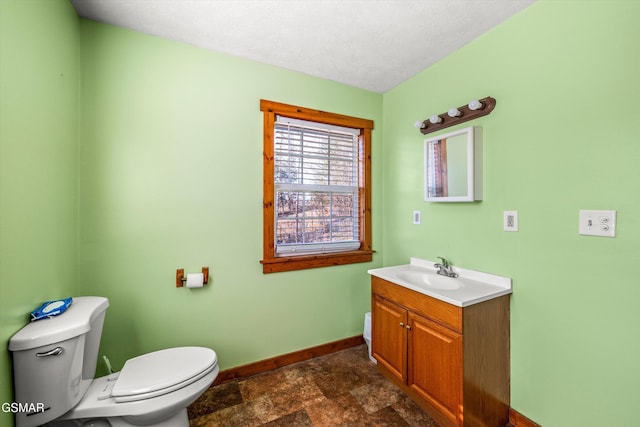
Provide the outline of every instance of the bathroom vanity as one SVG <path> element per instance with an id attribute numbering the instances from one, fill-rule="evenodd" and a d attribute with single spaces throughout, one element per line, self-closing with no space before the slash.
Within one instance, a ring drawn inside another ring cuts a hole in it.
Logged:
<path id="1" fill-rule="evenodd" d="M 511 279 L 460 269 L 458 278 L 444 277 L 437 275 L 432 262 L 413 259 L 409 265 L 370 270 L 372 294 L 372 355 L 378 362 L 378 369 L 410 396 L 443 426 L 467 426 L 504 427 L 508 422 L 510 400 L 509 323 L 509 295 L 511 291 Z"/>

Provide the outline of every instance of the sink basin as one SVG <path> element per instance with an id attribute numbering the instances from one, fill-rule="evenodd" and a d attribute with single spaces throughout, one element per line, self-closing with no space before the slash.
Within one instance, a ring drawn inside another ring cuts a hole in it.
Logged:
<path id="1" fill-rule="evenodd" d="M 422 287 L 439 290 L 456 290 L 462 287 L 462 281 L 456 278 L 452 278 L 436 274 L 418 271 L 413 271 L 409 270 L 407 271 L 402 271 L 398 273 L 398 277 L 417 286 Z"/>
<path id="2" fill-rule="evenodd" d="M 434 266 L 435 262 L 416 258 L 411 258 L 410 264 L 393 266 L 369 270 L 369 274 L 423 294 L 430 296 L 457 306 L 467 306 L 512 293 L 512 284 L 510 278 L 462 268 L 454 266 L 452 270 L 459 275 L 455 278 L 438 275 Z"/>

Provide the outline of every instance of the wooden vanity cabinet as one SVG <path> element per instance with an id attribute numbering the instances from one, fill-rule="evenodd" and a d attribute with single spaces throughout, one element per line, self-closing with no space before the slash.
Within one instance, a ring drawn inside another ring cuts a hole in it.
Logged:
<path id="1" fill-rule="evenodd" d="M 385 337 L 377 339 L 378 345 L 372 347 L 372 354 L 379 364 L 383 364 L 389 372 L 405 383 L 407 379 L 407 357 L 406 353 L 407 345 L 407 333 L 404 331 L 408 321 L 408 313 L 406 309 L 383 298 L 374 295 L 372 303 L 372 342 L 376 341 L 376 337 Z"/>
<path id="2" fill-rule="evenodd" d="M 378 360 L 378 369 L 407 393 L 443 426 L 472 427 L 503 427 L 508 423 L 510 383 L 509 346 L 509 295 L 503 296 L 466 307 L 459 307 L 411 290 L 374 276 L 372 280 L 372 356 Z"/>

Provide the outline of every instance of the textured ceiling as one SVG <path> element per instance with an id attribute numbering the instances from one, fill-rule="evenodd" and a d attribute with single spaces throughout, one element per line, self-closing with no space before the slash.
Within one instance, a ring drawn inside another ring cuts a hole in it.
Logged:
<path id="1" fill-rule="evenodd" d="M 383 93 L 438 61 L 501 22 L 535 2 L 535 0 L 70 0 L 81 17 L 281 67 L 376 92 Z"/>

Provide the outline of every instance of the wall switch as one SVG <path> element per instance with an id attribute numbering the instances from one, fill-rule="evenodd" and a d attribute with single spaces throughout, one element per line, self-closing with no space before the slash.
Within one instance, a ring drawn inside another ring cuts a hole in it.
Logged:
<path id="1" fill-rule="evenodd" d="M 616 210 L 579 210 L 579 234 L 604 237 L 615 237 L 616 233 Z"/>
<path id="2" fill-rule="evenodd" d="M 413 224 L 421 224 L 421 211 L 419 210 L 414 210 L 413 213 Z"/>
<path id="3" fill-rule="evenodd" d="M 503 227 L 504 231 L 514 232 L 518 231 L 518 211 L 503 211 Z"/>

